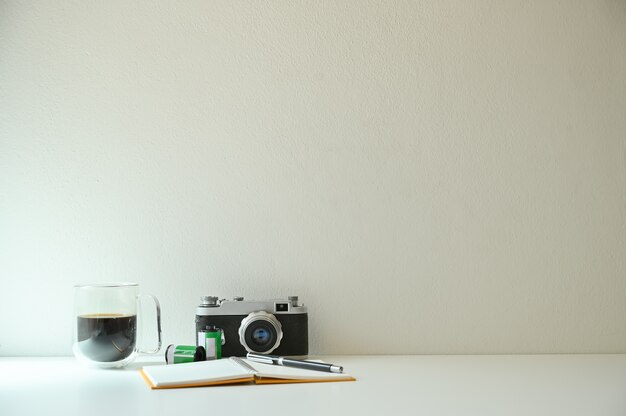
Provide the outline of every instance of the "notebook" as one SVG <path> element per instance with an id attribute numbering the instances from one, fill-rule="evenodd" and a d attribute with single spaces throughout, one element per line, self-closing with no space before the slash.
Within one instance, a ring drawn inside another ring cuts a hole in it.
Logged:
<path id="1" fill-rule="evenodd" d="M 237 357 L 231 357 L 217 360 L 170 365 L 149 366 L 143 367 L 140 371 L 144 379 L 152 389 L 160 389 L 189 387 L 210 386 L 241 383 L 268 384 L 314 382 L 352 381 L 356 379 L 344 373 L 333 373 L 260 363 Z"/>

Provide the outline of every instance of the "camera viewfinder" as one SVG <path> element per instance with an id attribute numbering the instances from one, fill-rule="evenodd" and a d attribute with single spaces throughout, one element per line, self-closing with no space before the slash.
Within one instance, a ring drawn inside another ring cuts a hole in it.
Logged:
<path id="1" fill-rule="evenodd" d="M 276 303 L 275 306 L 275 311 L 278 312 L 288 312 L 289 308 L 288 303 Z"/>

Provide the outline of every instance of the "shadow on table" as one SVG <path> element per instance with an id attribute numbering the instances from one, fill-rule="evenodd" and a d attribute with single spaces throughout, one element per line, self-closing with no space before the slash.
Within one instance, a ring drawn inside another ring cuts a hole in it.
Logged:
<path id="1" fill-rule="evenodd" d="M 164 361 L 145 360 L 138 359 L 133 362 L 124 367 L 123 367 L 117 370 L 130 371 L 135 371 L 139 370 L 144 367 L 153 366 L 164 365 L 166 361 L 162 360 Z"/>

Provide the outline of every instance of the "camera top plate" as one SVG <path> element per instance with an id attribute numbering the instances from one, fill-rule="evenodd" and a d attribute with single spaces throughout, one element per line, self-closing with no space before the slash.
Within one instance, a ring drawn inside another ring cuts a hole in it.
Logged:
<path id="1" fill-rule="evenodd" d="M 297 296 L 291 296 L 287 299 L 276 299 L 263 301 L 253 300 L 246 300 L 242 297 L 236 297 L 232 300 L 222 299 L 218 301 L 216 297 L 208 296 L 201 297 L 202 304 L 197 307 L 196 313 L 198 316 L 231 315 L 245 315 L 257 311 L 264 311 L 275 314 L 300 314 L 307 313 L 307 307 L 298 303 Z"/>

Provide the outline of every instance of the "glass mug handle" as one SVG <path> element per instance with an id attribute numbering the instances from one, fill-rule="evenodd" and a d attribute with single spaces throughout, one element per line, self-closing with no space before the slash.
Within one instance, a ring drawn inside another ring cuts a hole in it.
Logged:
<path id="1" fill-rule="evenodd" d="M 157 330 L 157 335 L 158 339 L 156 348 L 151 350 L 145 350 L 140 348 L 136 348 L 136 351 L 139 353 L 153 354 L 158 352 L 161 348 L 162 344 L 161 317 L 161 311 L 160 304 L 158 300 L 155 296 L 149 295 L 137 295 L 137 301 L 139 305 L 139 309 L 141 310 L 141 299 L 146 297 L 152 299 L 154 303 L 156 308 Z M 143 321 L 142 324 L 143 327 Z"/>

